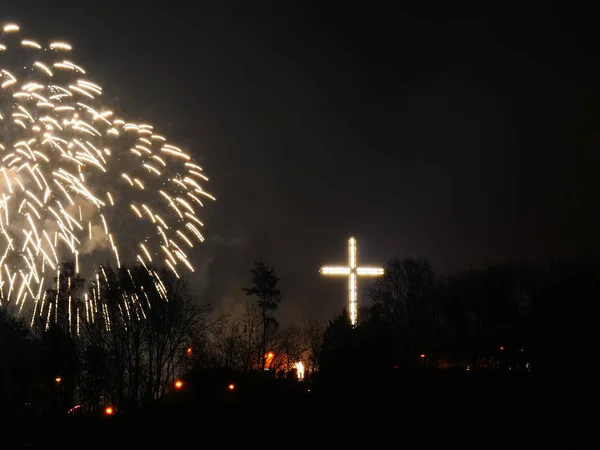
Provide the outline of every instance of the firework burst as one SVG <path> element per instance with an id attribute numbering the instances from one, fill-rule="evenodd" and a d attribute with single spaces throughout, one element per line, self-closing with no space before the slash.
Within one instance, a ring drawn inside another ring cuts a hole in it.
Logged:
<path id="1" fill-rule="evenodd" d="M 138 264 L 155 273 L 152 267 L 163 266 L 179 277 L 182 271 L 194 271 L 188 255 L 195 245 L 204 240 L 197 212 L 206 199 L 215 200 L 202 186 L 208 181 L 202 170 L 185 151 L 169 143 L 148 124 L 132 123 L 115 116 L 105 105 L 101 86 L 88 78 L 86 71 L 72 61 L 70 44 L 63 42 L 40 42 L 22 36 L 17 24 L 3 25 L 0 41 L 0 304 L 12 303 L 17 306 L 19 314 L 30 313 L 33 322 L 37 317 L 50 317 L 53 303 L 45 293 L 59 285 L 61 261 L 74 261 L 74 273 L 92 276 L 100 265 Z M 73 308 L 68 304 L 69 318 Z"/>

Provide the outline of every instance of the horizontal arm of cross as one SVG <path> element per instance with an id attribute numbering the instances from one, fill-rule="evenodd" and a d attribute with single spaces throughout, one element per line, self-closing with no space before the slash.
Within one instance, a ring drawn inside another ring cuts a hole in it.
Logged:
<path id="1" fill-rule="evenodd" d="M 325 266 L 320 269 L 320 273 L 321 273 L 325 275 L 343 275 L 347 276 L 350 275 L 351 271 L 352 270 L 348 267 L 338 266 Z"/>
<path id="2" fill-rule="evenodd" d="M 384 274 L 384 269 L 379 267 L 359 267 L 355 270 L 359 276 L 380 276 Z"/>
<path id="3" fill-rule="evenodd" d="M 337 275 L 346 276 L 350 275 L 351 271 L 350 267 L 338 266 L 325 266 L 320 269 L 320 273 L 327 275 Z M 384 274 L 384 269 L 379 267 L 358 267 L 356 270 L 357 275 L 362 276 L 380 276 Z"/>

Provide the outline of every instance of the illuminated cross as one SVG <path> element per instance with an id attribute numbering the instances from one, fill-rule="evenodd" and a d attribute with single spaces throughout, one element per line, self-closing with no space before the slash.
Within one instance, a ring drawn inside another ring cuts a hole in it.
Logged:
<path id="1" fill-rule="evenodd" d="M 340 266 L 326 266 L 321 268 L 320 272 L 325 275 L 349 276 L 349 314 L 351 323 L 354 327 L 357 322 L 357 294 L 358 276 L 380 276 L 384 274 L 384 269 L 379 267 L 357 267 L 357 243 L 355 237 L 350 237 L 348 244 L 348 256 L 349 262 L 348 267 Z"/>

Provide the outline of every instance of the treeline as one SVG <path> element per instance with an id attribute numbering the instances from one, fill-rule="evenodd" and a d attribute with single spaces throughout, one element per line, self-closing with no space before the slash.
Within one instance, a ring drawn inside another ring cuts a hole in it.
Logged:
<path id="1" fill-rule="evenodd" d="M 580 263 L 558 263 L 542 266 L 514 263 L 485 267 L 449 277 L 437 276 L 426 260 L 391 258 L 384 274 L 363 294 L 358 326 L 353 329 L 344 310 L 326 326 L 312 319 L 295 326 L 280 327 L 276 319 L 276 309 L 283 298 L 275 269 L 262 261 L 255 261 L 248 289 L 245 313 L 240 317 L 215 316 L 210 305 L 195 298 L 184 281 L 166 272 L 139 267 L 114 269 L 102 267 L 95 278 L 87 283 L 74 272 L 73 264 L 63 264 L 54 286 L 35 307 L 33 322 L 17 319 L 9 303 L 0 308 L 0 402 L 7 411 L 66 412 L 76 407 L 95 412 L 109 405 L 119 410 L 134 408 L 160 398 L 193 369 L 216 368 L 242 374 L 261 373 L 276 377 L 333 379 L 351 374 L 382 371 L 400 367 L 424 367 L 491 370 L 554 371 L 570 365 L 585 340 L 584 312 L 600 297 L 600 277 L 596 265 Z"/>
<path id="2" fill-rule="evenodd" d="M 66 412 L 73 409 L 99 410 L 109 404 L 124 408 L 135 406 L 160 397 L 168 390 L 170 381 L 189 366 L 189 356 L 185 349 L 195 346 L 196 342 L 210 326 L 209 320 L 210 308 L 194 301 L 185 283 L 167 273 L 139 268 L 123 268 L 116 270 L 106 267 L 100 269 L 97 277 L 88 284 L 74 272 L 73 263 L 63 264 L 55 282 L 55 288 L 46 292 L 34 311 L 31 322 L 17 318 L 10 303 L 0 310 L 0 402 L 18 410 Z"/>
<path id="3" fill-rule="evenodd" d="M 385 275 L 377 279 L 366 293 L 368 301 L 361 311 L 358 328 L 351 334 L 349 321 L 344 314 L 329 323 L 320 360 L 322 372 L 327 370 L 326 364 L 344 371 L 347 365 L 365 367 L 429 367 L 470 369 L 480 367 L 492 369 L 546 373 L 563 371 L 570 372 L 573 366 L 582 365 L 591 341 L 592 326 L 587 312 L 600 297 L 600 272 L 598 264 L 585 262 L 559 262 L 537 265 L 516 262 L 492 265 L 447 277 L 436 275 L 427 260 L 410 258 L 392 258 L 386 264 Z"/>
<path id="4" fill-rule="evenodd" d="M 277 287 L 279 280 L 273 268 L 260 261 L 254 266 L 245 314 L 241 317 L 214 316 L 212 306 L 197 299 L 184 281 L 170 272 L 139 267 L 114 269 L 101 266 L 95 278 L 87 282 L 75 272 L 74 263 L 64 263 L 54 280 L 55 288 L 47 291 L 34 305 L 32 321 L 18 318 L 16 312 L 20 306 L 9 302 L 0 308 L 0 403 L 9 411 L 36 413 L 62 413 L 80 411 L 101 412 L 108 406 L 120 411 L 139 407 L 159 399 L 168 392 L 193 368 L 217 368 L 240 373 L 261 372 L 266 369 L 275 376 L 298 377 L 298 369 L 316 370 L 316 358 L 323 330 L 316 321 L 307 321 L 300 327 L 280 327 L 272 314 L 282 297 Z"/>

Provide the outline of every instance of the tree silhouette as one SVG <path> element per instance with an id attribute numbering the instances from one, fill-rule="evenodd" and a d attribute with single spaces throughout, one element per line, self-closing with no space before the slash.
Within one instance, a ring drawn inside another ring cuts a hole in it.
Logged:
<path id="1" fill-rule="evenodd" d="M 254 266 L 251 270 L 251 281 L 252 287 L 248 288 L 242 288 L 246 295 L 258 297 L 258 306 L 261 312 L 263 324 L 262 349 L 262 354 L 260 360 L 260 365 L 263 370 L 265 366 L 265 356 L 267 352 L 266 346 L 268 339 L 267 335 L 269 331 L 277 327 L 277 321 L 270 314 L 276 310 L 283 297 L 278 285 L 279 279 L 273 266 L 269 266 L 263 259 L 254 260 Z"/>
<path id="2" fill-rule="evenodd" d="M 3 409 L 7 406 L 13 407 L 22 405 L 26 402 L 31 401 L 31 395 L 37 381 L 37 363 L 34 342 L 31 331 L 23 320 L 14 317 L 3 305 L 0 309 L 0 404 L 3 405 Z"/>
<path id="3" fill-rule="evenodd" d="M 391 258 L 387 263 L 384 275 L 378 278 L 367 294 L 373 305 L 371 313 L 375 315 L 379 314 L 383 320 L 389 323 L 391 331 L 394 335 L 397 350 L 402 352 L 406 358 L 416 354 L 420 354 L 426 344 L 427 336 L 436 324 L 437 316 L 434 301 L 435 275 L 429 263 L 425 259 L 404 258 Z"/>
<path id="4" fill-rule="evenodd" d="M 529 348 L 535 333 L 532 335 L 533 315 L 533 302 L 538 296 L 543 283 L 542 270 L 525 264 L 515 263 L 504 263 L 471 270 L 449 277 L 440 283 L 440 289 L 443 293 L 443 311 L 446 323 L 451 332 L 447 334 L 448 341 L 457 354 L 461 354 L 467 358 L 472 358 L 476 355 L 488 355 L 495 352 L 500 347 Z"/>
<path id="5" fill-rule="evenodd" d="M 95 405 L 100 397 L 121 409 L 137 407 L 143 403 L 161 398 L 169 389 L 173 382 L 188 368 L 190 358 L 187 350 L 193 348 L 210 325 L 206 319 L 211 310 L 210 305 L 201 305 L 193 299 L 185 281 L 172 275 L 171 272 L 150 270 L 140 266 L 131 268 L 123 267 L 117 270 L 107 267 L 101 267 L 102 276 L 90 288 L 96 291 L 95 300 L 100 312 L 92 321 L 86 323 L 85 330 L 81 338 L 84 343 L 85 379 L 87 383 L 85 391 L 94 398 Z"/>
<path id="6" fill-rule="evenodd" d="M 327 379 L 337 379 L 341 377 L 345 374 L 351 373 L 353 368 L 356 363 L 356 350 L 358 346 L 357 334 L 351 323 L 345 308 L 340 314 L 330 321 L 323 336 L 322 346 L 318 359 L 320 377 Z"/>
<path id="7" fill-rule="evenodd" d="M 315 317 L 311 319 L 305 319 L 303 323 L 303 335 L 308 354 L 308 371 L 312 376 L 318 368 L 318 357 L 322 346 L 325 329 Z"/>

